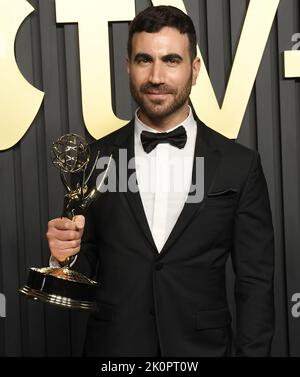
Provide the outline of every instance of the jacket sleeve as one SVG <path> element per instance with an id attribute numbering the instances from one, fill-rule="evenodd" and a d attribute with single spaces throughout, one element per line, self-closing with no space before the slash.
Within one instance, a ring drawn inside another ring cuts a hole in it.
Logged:
<path id="1" fill-rule="evenodd" d="M 236 331 L 236 356 L 248 357 L 269 356 L 274 328 L 274 295 L 273 288 L 274 266 L 274 240 L 272 218 L 266 181 L 263 173 L 259 155 L 255 153 L 247 178 L 242 191 L 236 213 L 234 231 L 234 242 L 232 252 L 232 261 L 235 274 L 235 293 L 237 326 Z"/>
<path id="2" fill-rule="evenodd" d="M 74 269 L 92 279 L 94 279 L 96 274 L 98 263 L 98 244 L 97 235 L 95 229 L 95 220 L 93 216 L 92 206 L 88 208 L 84 214 L 85 218 L 85 226 L 80 248 L 80 252 L 77 254 L 77 259 L 74 265 Z"/>

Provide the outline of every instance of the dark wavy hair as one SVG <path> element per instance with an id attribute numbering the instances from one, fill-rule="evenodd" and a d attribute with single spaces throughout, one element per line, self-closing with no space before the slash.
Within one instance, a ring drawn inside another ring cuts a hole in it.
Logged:
<path id="1" fill-rule="evenodd" d="M 182 34 L 187 34 L 189 39 L 189 45 L 191 60 L 193 61 L 197 54 L 197 39 L 194 25 L 190 17 L 176 7 L 170 6 L 152 6 L 147 8 L 137 15 L 130 25 L 127 49 L 128 56 L 130 59 L 132 52 L 132 41 L 134 33 L 143 32 L 154 33 L 159 32 L 162 28 L 167 27 L 175 28 Z"/>

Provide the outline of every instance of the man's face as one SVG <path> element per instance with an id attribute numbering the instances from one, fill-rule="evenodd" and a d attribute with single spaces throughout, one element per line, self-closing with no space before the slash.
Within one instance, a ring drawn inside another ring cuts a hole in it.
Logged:
<path id="1" fill-rule="evenodd" d="M 192 85 L 196 85 L 196 80 L 198 76 L 200 67 L 200 61 L 196 58 L 192 63 L 191 60 L 189 46 L 189 40 L 187 34 L 181 34 L 176 28 L 164 27 L 160 32 L 154 33 L 141 32 L 133 34 L 132 45 L 132 54 L 128 61 L 128 69 L 131 93 L 141 110 L 140 116 L 143 121 L 160 121 L 184 111 L 185 114 Z"/>

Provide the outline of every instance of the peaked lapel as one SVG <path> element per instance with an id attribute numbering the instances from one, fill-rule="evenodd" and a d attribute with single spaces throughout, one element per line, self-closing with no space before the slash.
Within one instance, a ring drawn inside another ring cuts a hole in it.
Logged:
<path id="1" fill-rule="evenodd" d="M 124 191 L 123 193 L 128 203 L 134 217 L 137 223 L 141 230 L 144 234 L 149 242 L 153 250 L 153 252 L 158 253 L 146 216 L 142 202 L 139 190 L 136 192 L 132 192 L 128 187 L 128 183 L 129 177 L 135 177 L 136 181 L 136 172 L 134 158 L 134 121 L 132 120 L 124 129 L 125 132 L 119 134 L 115 141 L 114 148 L 114 156 L 116 163 L 116 168 L 117 172 L 120 172 L 119 165 L 120 161 L 118 153 L 122 149 L 126 151 L 127 153 L 126 167 L 125 165 L 125 161 L 121 161 L 122 165 L 121 169 L 126 169 L 127 173 L 126 187 L 124 187 Z M 117 174 L 117 187 L 121 187 L 119 185 L 119 174 Z M 130 169 L 128 168 L 130 161 Z"/>
<path id="2" fill-rule="evenodd" d="M 210 130 L 200 121 L 198 119 L 196 140 L 192 176 L 192 183 L 194 188 L 196 184 L 196 176 L 200 173 L 196 171 L 197 167 L 196 161 L 197 157 L 204 157 L 204 193 L 203 200 L 197 203 L 186 202 L 180 215 L 165 244 L 159 255 L 164 255 L 170 248 L 178 238 L 193 219 L 202 206 L 206 195 L 213 183 L 216 175 L 221 158 L 221 154 L 211 145 L 209 134 Z"/>

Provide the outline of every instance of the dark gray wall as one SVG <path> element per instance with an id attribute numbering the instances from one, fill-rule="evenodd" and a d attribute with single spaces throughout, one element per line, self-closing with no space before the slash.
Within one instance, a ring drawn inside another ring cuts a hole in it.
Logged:
<path id="1" fill-rule="evenodd" d="M 25 21 L 20 29 L 16 42 L 16 56 L 21 71 L 30 82 L 45 92 L 45 98 L 41 109 L 26 135 L 14 148 L 0 153 L 0 291 L 7 296 L 7 318 L 0 318 L 0 356 L 58 356 L 79 355 L 82 348 L 86 313 L 70 313 L 61 309 L 27 301 L 16 292 L 25 283 L 29 267 L 47 265 L 49 256 L 45 236 L 48 220 L 61 214 L 63 191 L 58 174 L 50 161 L 49 154 L 51 142 L 68 131 L 86 135 L 82 117 L 79 68 L 78 34 L 76 25 L 55 25 L 54 0 L 31 0 L 30 3 L 37 9 Z M 300 320 L 291 316 L 291 296 L 300 290 L 300 252 L 300 205 L 299 110 L 300 91 L 299 80 L 284 80 L 282 52 L 292 48 L 291 35 L 300 31 L 299 0 L 282 0 L 279 8 L 264 55 L 243 123 L 238 141 L 260 152 L 270 194 L 276 237 L 276 333 L 273 344 L 273 356 L 300 356 Z M 222 101 L 248 4 L 248 0 L 186 0 L 185 4 L 196 25 L 202 53 L 218 98 Z M 118 73 L 114 79 L 115 113 L 127 120 L 132 116 L 134 105 L 130 99 L 124 61 L 128 26 L 123 23 L 110 24 L 114 71 Z M 231 306 L 234 310 L 232 295 L 233 275 L 229 264 L 228 288 Z M 136 10 L 140 11 L 150 4 L 150 0 L 136 0 Z"/>

